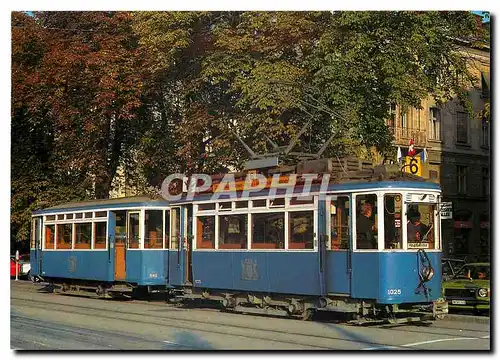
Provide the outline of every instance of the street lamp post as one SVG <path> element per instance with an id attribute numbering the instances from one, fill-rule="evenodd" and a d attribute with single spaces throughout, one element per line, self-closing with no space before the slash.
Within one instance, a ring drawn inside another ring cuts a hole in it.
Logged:
<path id="1" fill-rule="evenodd" d="M 19 263 L 19 250 L 16 250 L 15 259 L 15 270 L 16 276 L 15 281 L 18 281 L 19 271 L 18 265 Z"/>

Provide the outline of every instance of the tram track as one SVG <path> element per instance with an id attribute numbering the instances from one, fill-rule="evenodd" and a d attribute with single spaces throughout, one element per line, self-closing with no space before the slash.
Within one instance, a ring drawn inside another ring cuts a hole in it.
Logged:
<path id="1" fill-rule="evenodd" d="M 273 333 L 281 335 L 292 335 L 305 337 L 313 339 L 318 337 L 303 334 L 293 333 L 289 333 L 277 330 L 265 330 L 257 328 L 242 326 L 232 325 L 196 320 L 179 319 L 179 318 L 133 313 L 113 310 L 113 313 L 137 316 L 142 318 L 125 319 L 120 316 L 115 316 L 101 313 L 108 310 L 99 310 L 90 307 L 58 304 L 58 311 L 74 314 L 86 316 L 90 315 L 91 310 L 91 315 L 100 319 L 104 319 L 138 323 L 146 325 L 169 326 L 172 328 L 193 331 L 214 333 L 227 336 L 235 336 L 260 340 L 271 341 L 280 343 L 307 346 L 327 350 L 334 350 L 331 347 L 302 341 L 290 341 L 271 335 Z M 51 306 L 41 305 L 39 300 L 35 305 L 28 300 L 14 298 L 15 300 L 29 302 L 29 307 L 47 310 L 53 310 Z M 247 332 L 250 330 L 266 332 L 267 334 L 260 336 L 253 334 L 239 334 L 243 330 Z M 200 324 L 226 328 L 226 331 L 212 328 L 209 329 L 195 326 Z M 350 341 L 342 338 L 321 337 L 330 340 L 339 340 Z M 89 310 L 87 311 L 79 311 L 66 308 L 76 308 Z M 376 346 L 381 344 L 368 342 L 367 344 Z M 168 322 L 169 320 L 179 322 L 174 324 Z M 48 302 L 42 302 L 46 304 L 54 305 L 54 303 Z M 158 321 L 154 319 L 160 319 L 164 321 Z"/>
<path id="2" fill-rule="evenodd" d="M 224 335 L 239 336 L 261 340 L 272 341 L 288 344 L 296 344 L 306 346 L 312 346 L 322 349 L 333 349 L 324 342 L 337 341 L 343 341 L 349 343 L 357 343 L 365 346 L 376 347 L 388 345 L 377 341 L 363 341 L 358 338 L 352 339 L 336 336 L 329 336 L 324 334 L 324 327 L 308 333 L 271 329 L 260 326 L 244 326 L 228 322 L 186 319 L 181 316 L 163 315 L 158 314 L 152 315 L 145 314 L 145 311 L 163 311 L 163 306 L 170 307 L 166 303 L 159 307 L 146 301 L 140 301 L 126 302 L 131 305 L 146 305 L 151 309 L 142 309 L 138 311 L 130 309 L 126 311 L 118 310 L 111 310 L 115 315 L 109 315 L 110 310 L 102 307 L 96 309 L 95 305 L 87 306 L 50 301 L 28 299 L 15 296 L 11 299 L 27 303 L 31 307 L 54 311 L 55 306 L 58 310 L 80 315 L 90 315 L 111 320 L 131 321 L 148 325 L 167 326 L 185 330 L 215 333 Z M 462 334 L 452 334 L 440 332 L 431 332 L 429 326 L 421 329 L 411 329 L 407 327 L 403 329 L 399 326 L 394 328 L 374 326 L 371 328 L 393 331 L 426 334 L 433 334 L 441 336 L 456 336 Z M 316 322 L 331 330 L 343 333 L 349 333 L 352 326 L 322 322 Z M 302 339 L 291 341 L 286 339 L 292 336 L 299 337 Z M 126 315 L 134 319 L 124 319 L 121 315 Z M 431 329 L 440 329 L 439 326 L 432 326 Z M 207 329 L 207 325 L 216 328 Z M 288 319 L 284 321 L 298 321 Z M 440 328 L 446 330 L 445 326 Z"/>

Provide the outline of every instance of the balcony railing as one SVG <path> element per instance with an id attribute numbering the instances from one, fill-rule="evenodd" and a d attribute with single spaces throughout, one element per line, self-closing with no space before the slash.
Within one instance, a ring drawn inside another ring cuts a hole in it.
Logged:
<path id="1" fill-rule="evenodd" d="M 416 129 L 408 128 L 390 127 L 390 130 L 394 136 L 396 146 L 397 145 L 402 145 L 407 146 L 412 138 L 416 147 L 426 146 L 427 135 L 425 130 Z"/>

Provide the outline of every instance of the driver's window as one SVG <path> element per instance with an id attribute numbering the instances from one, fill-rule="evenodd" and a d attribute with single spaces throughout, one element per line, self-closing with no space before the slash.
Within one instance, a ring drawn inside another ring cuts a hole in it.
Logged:
<path id="1" fill-rule="evenodd" d="M 378 249 L 377 240 L 377 194 L 364 194 L 362 195 L 356 195 L 356 249 Z"/>
<path id="2" fill-rule="evenodd" d="M 398 194 L 384 194 L 384 227 L 385 249 L 402 249 L 402 198 L 401 194 L 397 193 Z"/>

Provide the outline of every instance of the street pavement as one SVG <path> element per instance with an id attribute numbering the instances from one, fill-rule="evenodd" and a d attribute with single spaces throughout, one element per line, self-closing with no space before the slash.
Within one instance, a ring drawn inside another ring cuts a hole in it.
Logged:
<path id="1" fill-rule="evenodd" d="M 352 326 L 325 319 L 307 322 L 291 319 L 228 313 L 215 309 L 179 308 L 161 301 L 127 301 L 95 299 L 81 296 L 61 295 L 41 292 L 43 285 L 11 281 L 11 348 L 17 350 L 315 350 L 490 350 L 490 327 L 488 323 L 471 321 L 465 316 L 462 321 L 459 317 L 452 320 L 439 320 L 427 326 L 403 325 Z"/>

